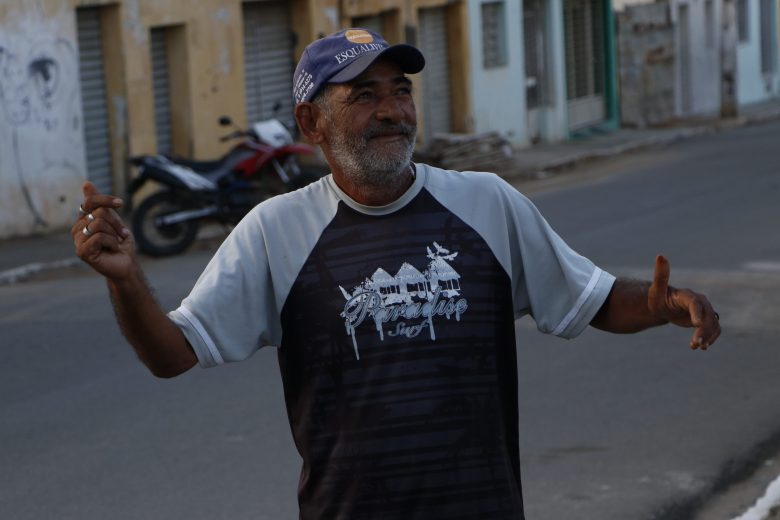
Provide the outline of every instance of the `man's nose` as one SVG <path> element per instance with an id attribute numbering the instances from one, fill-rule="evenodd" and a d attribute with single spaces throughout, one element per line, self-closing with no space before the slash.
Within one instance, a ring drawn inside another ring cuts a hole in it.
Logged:
<path id="1" fill-rule="evenodd" d="M 399 99 L 392 95 L 383 96 L 379 101 L 375 114 L 376 119 L 395 122 L 401 121 L 404 117 L 403 108 Z"/>

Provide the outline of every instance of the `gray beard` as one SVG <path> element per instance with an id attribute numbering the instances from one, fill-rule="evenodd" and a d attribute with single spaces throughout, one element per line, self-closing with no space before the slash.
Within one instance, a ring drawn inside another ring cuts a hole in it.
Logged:
<path id="1" fill-rule="evenodd" d="M 413 155 L 416 132 L 416 127 L 405 123 L 396 124 L 379 124 L 366 130 L 363 134 L 353 135 L 343 132 L 332 134 L 330 144 L 332 152 L 348 181 L 355 185 L 369 187 L 376 189 L 394 188 L 406 179 L 407 170 Z M 407 137 L 407 143 L 394 143 L 390 146 L 380 147 L 369 143 L 372 137 L 399 130 Z"/>

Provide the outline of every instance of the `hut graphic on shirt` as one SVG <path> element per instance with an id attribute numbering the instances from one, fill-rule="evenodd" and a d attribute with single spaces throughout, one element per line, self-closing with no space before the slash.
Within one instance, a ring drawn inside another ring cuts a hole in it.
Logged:
<path id="1" fill-rule="evenodd" d="M 467 309 L 467 301 L 461 297 L 460 274 L 449 264 L 458 256 L 433 241 L 433 249 L 427 246 L 427 256 L 430 261 L 423 272 L 406 261 L 393 276 L 382 267 L 377 268 L 372 275 L 349 292 L 339 285 L 340 290 L 346 301 L 341 317 L 345 318 L 345 325 L 347 332 L 352 338 L 356 356 L 359 360 L 358 346 L 355 336 L 355 329 L 369 317 L 373 319 L 380 339 L 384 340 L 386 323 L 397 322 L 395 335 L 403 334 L 409 337 L 415 337 L 423 328 L 428 328 L 432 340 L 435 340 L 433 317 L 445 316 L 448 320 L 453 314 L 459 322 L 461 314 Z M 415 320 L 423 318 L 421 322 L 408 328 L 405 320 Z"/>
<path id="2" fill-rule="evenodd" d="M 405 261 L 394 278 L 398 281 L 399 292 L 406 298 L 423 297 L 427 297 L 430 287 L 428 277 L 410 264 Z"/>

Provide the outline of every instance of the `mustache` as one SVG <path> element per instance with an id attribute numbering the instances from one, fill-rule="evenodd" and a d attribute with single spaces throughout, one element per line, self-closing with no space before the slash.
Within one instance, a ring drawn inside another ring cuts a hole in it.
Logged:
<path id="1" fill-rule="evenodd" d="M 397 123 L 379 123 L 370 127 L 365 130 L 364 135 L 365 139 L 370 139 L 376 137 L 388 135 L 402 135 L 408 137 L 414 136 L 416 132 L 416 126 L 402 122 Z"/>

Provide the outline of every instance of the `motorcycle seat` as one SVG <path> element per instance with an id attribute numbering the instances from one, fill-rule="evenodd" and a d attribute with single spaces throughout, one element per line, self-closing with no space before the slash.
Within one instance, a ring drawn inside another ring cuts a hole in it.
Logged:
<path id="1" fill-rule="evenodd" d="M 200 161 L 192 160 L 177 156 L 166 155 L 171 161 L 191 169 L 202 174 L 210 174 L 217 170 L 221 170 L 224 165 L 228 162 L 229 157 L 225 157 L 220 159 L 209 161 Z"/>
<path id="2" fill-rule="evenodd" d="M 235 166 L 240 162 L 253 154 L 253 152 L 244 150 L 237 153 L 229 154 L 220 159 L 211 161 L 198 161 L 175 156 L 166 155 L 166 158 L 179 165 L 190 169 L 215 183 L 219 183 L 222 179 L 230 174 Z"/>

